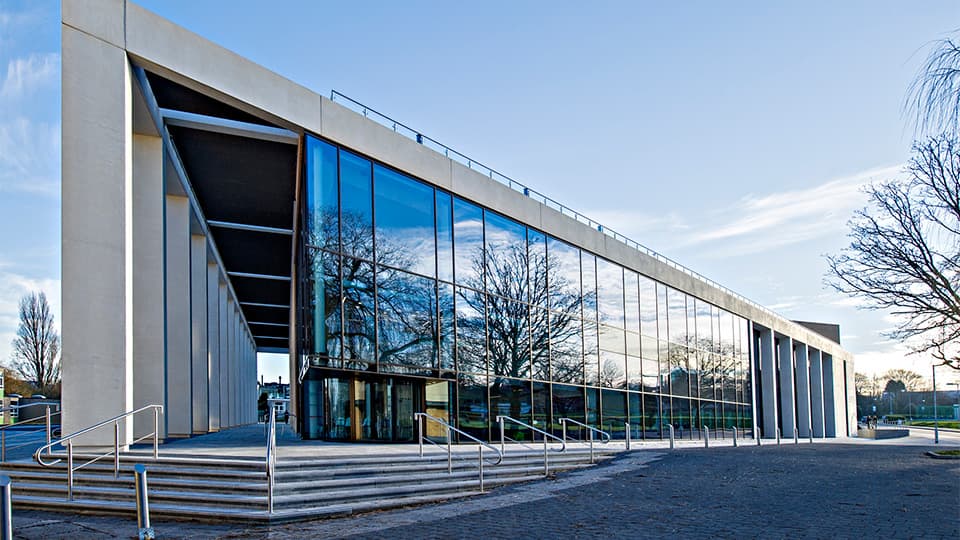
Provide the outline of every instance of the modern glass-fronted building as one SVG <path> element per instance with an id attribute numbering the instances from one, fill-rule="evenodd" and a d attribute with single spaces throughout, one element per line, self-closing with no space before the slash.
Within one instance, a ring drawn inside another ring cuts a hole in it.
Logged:
<path id="1" fill-rule="evenodd" d="M 263 351 L 290 355 L 291 415 L 303 437 L 345 441 L 410 441 L 415 435 L 414 412 L 429 412 L 480 438 L 490 438 L 499 414 L 558 431 L 560 418 L 572 418 L 622 436 L 628 422 L 635 438 L 660 438 L 669 423 L 684 437 L 699 437 L 699 430 L 739 428 L 754 436 L 847 436 L 853 426 L 853 358 L 841 348 L 835 326 L 791 322 L 527 189 L 424 137 L 346 100 L 332 101 L 239 57 L 129 2 L 63 3 L 63 291 L 64 421 L 67 432 L 152 402 L 165 405 L 163 432 L 166 437 L 189 436 L 256 421 L 256 354 Z M 153 428 L 134 420 L 122 427 L 124 440 Z"/>

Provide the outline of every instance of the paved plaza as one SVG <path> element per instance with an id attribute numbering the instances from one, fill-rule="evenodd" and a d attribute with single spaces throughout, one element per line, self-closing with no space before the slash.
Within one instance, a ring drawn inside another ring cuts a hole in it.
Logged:
<path id="1" fill-rule="evenodd" d="M 336 519 L 262 527 L 161 522 L 153 523 L 159 538 L 299 539 L 304 538 L 579 538 L 600 537 L 743 538 L 960 538 L 960 460 L 937 460 L 924 455 L 933 445 L 929 433 L 914 431 L 915 436 L 897 441 L 848 441 L 801 444 L 702 448 L 686 447 L 672 452 L 664 448 L 636 451 L 589 470 L 565 474 L 552 479 L 499 489 L 483 497 Z M 62 515 L 38 512 L 14 512 L 16 538 L 129 538 L 136 535 L 136 523 L 127 519 Z M 945 433 L 940 447 L 957 447 L 959 434 Z"/>

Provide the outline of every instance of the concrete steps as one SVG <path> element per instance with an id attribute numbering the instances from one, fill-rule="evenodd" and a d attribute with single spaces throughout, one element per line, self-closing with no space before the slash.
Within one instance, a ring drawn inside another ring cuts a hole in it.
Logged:
<path id="1" fill-rule="evenodd" d="M 350 456 L 292 457 L 278 456 L 273 500 L 275 512 L 268 514 L 267 485 L 264 459 L 202 455 L 162 455 L 156 462 L 151 455 L 134 452 L 121 455 L 120 475 L 114 478 L 112 461 L 100 461 L 74 472 L 73 501 L 67 501 L 65 461 L 48 468 L 26 461 L 6 463 L 0 467 L 13 481 L 13 507 L 85 513 L 136 515 L 133 466 L 140 462 L 147 466 L 152 516 L 168 519 L 269 522 L 310 519 L 407 506 L 479 494 L 477 452 L 458 447 L 448 471 L 447 453 L 435 449 L 421 458 L 415 453 Z M 485 489 L 543 478 L 543 451 L 509 447 L 500 465 L 484 464 L 484 485 Z M 573 448 L 564 453 L 549 452 L 550 473 L 590 466 L 589 450 Z M 616 453 L 614 448 L 596 451 L 597 461 L 607 459 Z M 486 452 L 485 457 L 492 461 L 494 453 Z M 85 462 L 78 454 L 74 463 Z"/>

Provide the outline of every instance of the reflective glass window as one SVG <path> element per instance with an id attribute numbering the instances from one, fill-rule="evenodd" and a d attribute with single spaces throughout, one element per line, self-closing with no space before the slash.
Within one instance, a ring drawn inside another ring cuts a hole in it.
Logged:
<path id="1" fill-rule="evenodd" d="M 367 365 L 357 361 L 375 362 L 374 295 L 374 271 L 371 263 L 351 258 L 344 257 L 342 261 L 343 289 L 342 305 L 343 313 L 343 354 L 346 367 L 353 369 L 368 369 Z"/>
<path id="2" fill-rule="evenodd" d="M 624 303 L 625 329 L 637 333 L 641 333 L 638 275 L 634 272 L 624 269 Z"/>
<path id="3" fill-rule="evenodd" d="M 649 392 L 661 392 L 658 360 L 654 358 L 655 359 L 642 358 L 641 361 L 642 385 L 642 390 Z"/>
<path id="4" fill-rule="evenodd" d="M 586 400 L 586 423 L 589 425 L 595 425 L 599 423 L 600 419 L 600 393 L 599 389 L 593 388 L 585 388 Z M 584 438 L 586 438 L 587 434 L 584 434 Z"/>
<path id="5" fill-rule="evenodd" d="M 669 328 L 669 341 L 679 344 L 686 344 L 686 326 L 687 321 L 686 308 L 686 295 L 673 289 L 668 289 L 667 296 Z"/>
<path id="6" fill-rule="evenodd" d="M 626 356 L 627 366 L 627 388 L 631 390 L 641 390 L 643 386 L 642 373 L 641 358 L 633 356 Z"/>
<path id="7" fill-rule="evenodd" d="M 437 275 L 440 280 L 453 282 L 453 228 L 452 197 L 448 194 L 436 189 L 436 224 L 437 246 Z"/>
<path id="8" fill-rule="evenodd" d="M 374 168 L 374 177 L 376 240 L 376 251 L 377 263 L 432 277 L 436 273 L 435 242 L 434 191 L 432 187 L 377 164 Z"/>
<path id="9" fill-rule="evenodd" d="M 724 310 L 720 310 L 720 342 L 722 353 L 727 356 L 733 356 L 733 318 L 732 314 Z"/>
<path id="10" fill-rule="evenodd" d="M 598 339 L 598 329 L 596 323 L 584 320 L 583 333 L 584 355 L 583 354 L 585 384 L 599 386 L 600 382 Z"/>
<path id="11" fill-rule="evenodd" d="M 489 437 L 488 428 L 489 414 L 486 378 L 461 374 L 458 380 L 458 408 L 457 428 L 485 441 Z M 469 442 L 469 439 L 463 438 L 462 442 Z"/>
<path id="12" fill-rule="evenodd" d="M 490 389 L 491 419 L 495 422 L 497 415 L 505 415 L 527 423 L 531 423 L 533 407 L 530 381 L 498 377 L 490 377 Z M 529 441 L 532 433 L 527 429 L 507 421 L 504 425 L 506 436 L 519 441 Z M 495 423 L 491 428 L 499 431 Z M 499 438 L 499 432 L 495 435 Z"/>
<path id="13" fill-rule="evenodd" d="M 305 255 L 306 269 L 308 280 L 310 321 L 306 321 L 310 331 L 308 332 L 310 361 L 312 365 L 322 365 L 339 366 L 337 360 L 340 355 L 340 341 L 342 333 L 341 327 L 339 258 L 337 254 L 313 248 L 308 248 Z"/>
<path id="14" fill-rule="evenodd" d="M 568 314 L 550 312 L 550 332 L 551 381 L 575 384 L 583 384 L 583 342 L 581 320 L 577 317 L 572 317 Z"/>
<path id="15" fill-rule="evenodd" d="M 625 332 L 626 340 L 626 350 L 627 354 L 638 357 L 642 356 L 641 335 L 631 332 Z"/>
<path id="16" fill-rule="evenodd" d="M 549 380 L 550 376 L 549 367 L 549 353 L 550 331 L 551 316 L 547 310 L 531 306 L 529 322 L 531 339 L 532 375 L 534 379 L 545 380 Z"/>
<path id="17" fill-rule="evenodd" d="M 484 264 L 483 251 L 483 212 L 480 207 L 455 197 L 453 205 L 454 219 L 454 259 L 456 279 L 457 284 L 472 287 L 479 290 L 483 290 L 483 268 Z"/>
<path id="18" fill-rule="evenodd" d="M 626 392 L 605 389 L 601 391 L 601 424 L 604 430 L 608 431 L 614 439 L 625 439 L 625 423 L 627 420 L 627 407 Z"/>
<path id="19" fill-rule="evenodd" d="M 712 330 L 710 305 L 702 300 L 695 299 L 696 321 L 696 341 L 694 346 L 701 350 L 708 351 L 712 351 Z"/>
<path id="20" fill-rule="evenodd" d="M 527 277 L 528 263 L 526 240 L 526 228 L 515 221 L 486 210 L 484 214 L 485 219 L 486 261 L 485 273 L 486 277 L 486 292 L 515 300 L 528 301 L 528 281 Z"/>
<path id="21" fill-rule="evenodd" d="M 552 393 L 553 433 L 559 436 L 561 429 L 559 422 L 560 418 L 570 418 L 581 422 L 585 422 L 585 409 L 586 405 L 584 391 L 584 387 L 558 384 L 552 385 Z M 568 436 L 576 436 L 579 432 L 572 424 L 568 426 Z"/>
<path id="22" fill-rule="evenodd" d="M 583 317 L 585 321 L 590 321 L 595 323 L 597 320 L 597 291 L 596 256 L 585 252 L 581 252 L 581 273 L 583 296 Z"/>
<path id="23" fill-rule="evenodd" d="M 341 149 L 340 156 L 341 203 L 341 238 L 343 253 L 367 260 L 373 260 L 372 186 L 372 167 L 370 161 Z"/>
<path id="24" fill-rule="evenodd" d="M 626 376 L 625 369 L 626 365 L 625 354 L 607 351 L 600 351 L 600 372 L 599 376 L 600 386 L 608 388 L 625 388 L 626 382 Z"/>
<path id="25" fill-rule="evenodd" d="M 459 372 L 486 373 L 486 352 L 485 299 L 483 294 L 473 290 L 457 287 L 455 300 L 457 341 L 456 345 L 458 368 Z"/>
<path id="26" fill-rule="evenodd" d="M 620 266 L 598 257 L 596 261 L 597 283 L 597 300 L 600 322 L 622 328 L 624 324 L 624 297 L 623 270 Z"/>
<path id="27" fill-rule="evenodd" d="M 642 394 L 643 408 L 643 414 L 644 438 L 658 438 L 662 436 L 663 425 L 670 420 L 663 420 L 661 408 L 661 399 L 659 395 L 646 393 Z"/>
<path id="28" fill-rule="evenodd" d="M 492 295 L 487 295 L 487 341 L 489 372 L 493 375 L 515 378 L 530 378 L 530 336 L 528 306 L 523 303 Z"/>
<path id="29" fill-rule="evenodd" d="M 548 424 L 550 416 L 550 393 L 549 384 L 541 382 L 532 382 L 532 389 L 533 413 L 533 425 L 538 428 L 546 430 L 549 428 Z"/>
<path id="30" fill-rule="evenodd" d="M 399 372 L 430 374 L 437 366 L 437 323 L 435 282 L 431 279 L 380 266 L 377 276 L 377 312 L 379 329 L 378 340 L 380 371 L 399 371 L 385 369 L 384 364 L 413 367 Z"/>
<path id="31" fill-rule="evenodd" d="M 622 353 L 626 353 L 624 331 L 618 328 L 614 328 L 604 325 L 600 325 L 600 349 L 613 352 Z"/>
<path id="32" fill-rule="evenodd" d="M 527 232 L 528 246 L 528 259 L 529 299 L 530 303 L 538 307 L 545 308 L 549 307 L 548 274 L 548 264 L 546 246 L 546 235 L 528 228 Z"/>
<path id="33" fill-rule="evenodd" d="M 669 335 L 668 329 L 667 289 L 664 285 L 657 283 L 656 286 L 656 298 L 657 320 L 657 335 L 659 340 L 667 340 Z"/>
<path id="34" fill-rule="evenodd" d="M 581 306 L 583 299 L 580 280 L 580 261 L 579 250 L 561 241 L 548 237 L 547 241 L 549 302 L 549 309 L 563 313 L 576 313 L 577 318 L 581 317 Z"/>
<path id="35" fill-rule="evenodd" d="M 454 353 L 454 322 L 455 318 L 454 299 L 454 286 L 444 283 L 439 283 L 438 288 L 439 326 L 439 361 L 441 370 L 455 370 Z"/>
<path id="36" fill-rule="evenodd" d="M 646 336 L 650 336 L 657 340 L 658 337 L 658 319 L 657 294 L 655 282 L 643 276 L 638 276 L 640 291 L 640 307 L 641 333 Z"/>
<path id="37" fill-rule="evenodd" d="M 307 236 L 306 241 L 308 245 L 339 252 L 338 224 L 339 220 L 337 148 L 314 137 L 307 136 L 306 141 L 306 223 L 305 227 Z"/>

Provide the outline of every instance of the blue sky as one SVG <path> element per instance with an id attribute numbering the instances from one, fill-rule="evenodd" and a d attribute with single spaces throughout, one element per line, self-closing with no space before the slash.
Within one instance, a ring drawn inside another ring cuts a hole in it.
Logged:
<path id="1" fill-rule="evenodd" d="M 507 174 L 788 317 L 841 323 L 844 345 L 857 355 L 857 371 L 883 371 L 897 363 L 927 374 L 927 359 L 903 356 L 904 348 L 878 334 L 894 322 L 882 314 L 857 310 L 855 303 L 823 288 L 824 255 L 845 246 L 846 221 L 864 199 L 857 189 L 866 181 L 893 177 L 908 158 L 913 133 L 902 112 L 903 96 L 930 43 L 960 26 L 960 4 L 954 1 L 892 2 L 593 2 L 489 2 L 472 5 L 444 2 L 287 2 L 221 1 L 143 0 L 142 5 L 317 92 L 341 91 Z M 59 4 L 1 0 L 0 15 L 0 360 L 7 358 L 15 323 L 15 301 L 26 291 L 42 287 L 59 307 Z"/>

